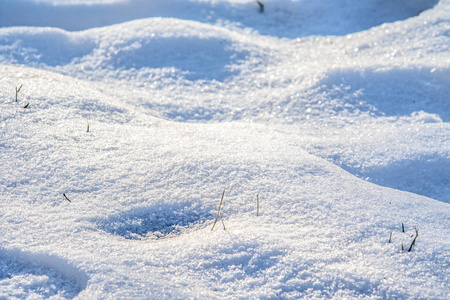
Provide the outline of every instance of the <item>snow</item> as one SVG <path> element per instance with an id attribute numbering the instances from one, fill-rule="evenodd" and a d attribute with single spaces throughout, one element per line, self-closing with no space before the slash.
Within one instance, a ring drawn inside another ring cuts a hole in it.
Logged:
<path id="1" fill-rule="evenodd" d="M 303 0 L 265 0 L 262 14 L 255 0 L 176 0 L 158 1 L 128 0 L 4 0 L 0 2 L 0 254 L 0 299 L 299 299 L 353 299 L 358 298 L 449 299 L 450 226 L 450 1 L 402 0 L 395 1 Z M 211 232 L 223 191 L 222 216 Z M 258 194 L 261 204 L 256 217 Z"/>

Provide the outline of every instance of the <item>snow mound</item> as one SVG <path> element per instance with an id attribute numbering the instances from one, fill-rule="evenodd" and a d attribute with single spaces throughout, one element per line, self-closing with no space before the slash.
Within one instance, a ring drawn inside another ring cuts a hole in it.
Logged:
<path id="1" fill-rule="evenodd" d="M 264 0 L 264 13 L 253 0 L 128 1 L 124 0 L 0 1 L 0 83 L 0 298 L 34 298 L 129 299 L 341 299 L 374 298 L 449 299 L 448 271 L 450 242 L 449 211 L 450 109 L 448 105 L 450 58 L 450 1 L 324 0 Z M 211 231 L 223 190 L 220 222 Z"/>
<path id="2" fill-rule="evenodd" d="M 188 80 L 215 80 L 222 81 L 239 73 L 239 65 L 251 55 L 250 50 L 243 47 L 238 40 L 239 36 L 222 29 L 217 29 L 211 26 L 189 21 L 155 18 L 157 19 L 139 20 L 109 28 L 101 29 L 79 33 L 70 33 L 59 29 L 41 28 L 30 29 L 20 28 L 13 28 L 0 30 L 0 61 L 7 63 L 24 64 L 30 66 L 43 68 L 60 72 L 79 77 L 89 78 L 96 74 L 95 80 L 107 76 L 114 78 L 140 78 L 152 82 L 162 77 L 175 78 L 184 78 Z"/>

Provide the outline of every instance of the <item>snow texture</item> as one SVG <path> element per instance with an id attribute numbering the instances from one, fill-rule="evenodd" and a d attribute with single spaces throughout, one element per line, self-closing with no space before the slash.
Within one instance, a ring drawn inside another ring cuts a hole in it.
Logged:
<path id="1" fill-rule="evenodd" d="M 0 299 L 438 299 L 450 299 L 450 229 L 450 0 L 313 0 L 262 0 L 263 12 L 255 0 L 1 0 L 0 11 Z M 225 194 L 219 215 L 217 214 L 223 190 Z"/>

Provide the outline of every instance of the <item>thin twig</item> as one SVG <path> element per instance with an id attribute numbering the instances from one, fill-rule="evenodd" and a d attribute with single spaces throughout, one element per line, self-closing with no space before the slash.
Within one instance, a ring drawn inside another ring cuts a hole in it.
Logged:
<path id="1" fill-rule="evenodd" d="M 402 223 L 402 232 L 404 233 L 405 232 L 404 223 L 402 221 L 401 225 Z"/>
<path id="2" fill-rule="evenodd" d="M 392 239 L 392 232 L 391 230 L 389 241 L 388 243 L 391 243 Z"/>
<path id="3" fill-rule="evenodd" d="M 89 121 L 87 121 L 87 132 L 89 132 L 89 128 L 90 126 Z"/>
<path id="4" fill-rule="evenodd" d="M 27 108 L 28 107 L 30 103 L 29 102 L 22 108 Z"/>
<path id="5" fill-rule="evenodd" d="M 222 204 L 225 192 L 225 191 L 224 189 L 222 196 L 219 206 L 216 218 L 212 228 L 211 230 L 212 232 L 220 215 L 221 206 Z"/>
<path id="6" fill-rule="evenodd" d="M 68 201 L 71 202 L 70 198 L 69 200 L 68 198 L 65 194 L 64 192 L 63 194 L 64 198 Z"/>

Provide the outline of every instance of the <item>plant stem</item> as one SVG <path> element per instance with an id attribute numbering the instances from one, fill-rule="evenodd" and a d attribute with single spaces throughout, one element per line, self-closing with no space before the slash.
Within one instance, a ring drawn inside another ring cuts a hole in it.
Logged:
<path id="1" fill-rule="evenodd" d="M 258 1 L 256 1 L 259 7 L 259 12 L 262 13 L 264 12 L 264 4 L 262 2 L 257 0 Z"/>
<path id="2" fill-rule="evenodd" d="M 216 218 L 212 228 L 211 230 L 212 232 L 220 215 L 221 206 L 222 204 L 225 192 L 225 190 L 224 190 L 222 195 L 218 210 Z"/>
<path id="3" fill-rule="evenodd" d="M 414 245 L 418 236 L 418 230 L 416 227 L 415 232 L 416 230 L 416 234 L 412 242 L 408 251 L 409 252 L 411 252 L 412 248 Z"/>
<path id="4" fill-rule="evenodd" d="M 223 225 L 223 230 L 227 230 L 226 229 L 222 216 L 222 213 L 220 213 L 220 218 Z"/>
<path id="5" fill-rule="evenodd" d="M 257 216 L 259 216 L 259 194 L 257 194 Z"/>
<path id="6" fill-rule="evenodd" d="M 20 91 L 23 85 L 22 83 L 18 89 L 16 86 L 15 91 L 15 102 L 18 102 L 18 94 Z"/>

